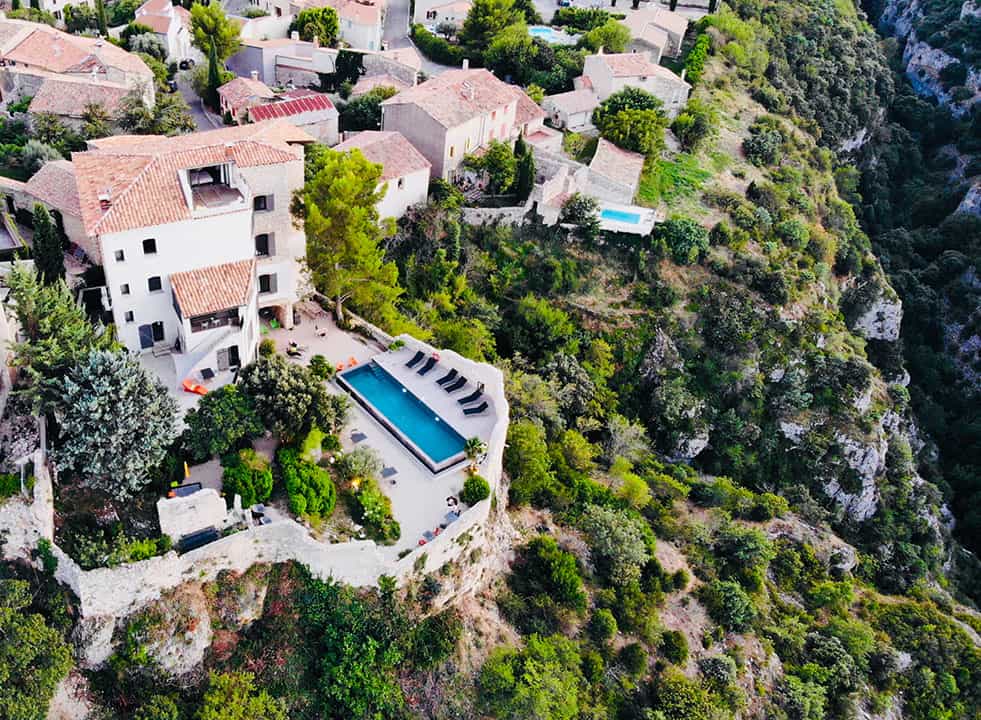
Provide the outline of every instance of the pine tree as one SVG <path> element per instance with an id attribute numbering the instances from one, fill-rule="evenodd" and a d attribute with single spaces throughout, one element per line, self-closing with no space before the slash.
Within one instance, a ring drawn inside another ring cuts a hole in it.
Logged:
<path id="1" fill-rule="evenodd" d="M 535 165 L 533 153 L 527 151 L 518 159 L 517 172 L 517 176 L 515 186 L 515 191 L 519 200 L 523 200 L 527 199 L 533 189 L 535 176 Z"/>
<path id="2" fill-rule="evenodd" d="M 108 27 L 106 11 L 104 0 L 95 0 L 97 20 L 99 33 L 104 37 L 108 36 Z"/>
<path id="3" fill-rule="evenodd" d="M 524 156 L 528 151 L 528 147 L 523 138 L 523 133 L 519 133 L 519 136 L 515 144 L 513 153 L 516 158 L 520 158 Z"/>
<path id="4" fill-rule="evenodd" d="M 43 282 L 49 285 L 54 283 L 65 276 L 64 255 L 61 238 L 55 225 L 49 213 L 44 205 L 38 203 L 34 205 L 33 217 L 34 229 L 33 246 L 35 266 Z"/>

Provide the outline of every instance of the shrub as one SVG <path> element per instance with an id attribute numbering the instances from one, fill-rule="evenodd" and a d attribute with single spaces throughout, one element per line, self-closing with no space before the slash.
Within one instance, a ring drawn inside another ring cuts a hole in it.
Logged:
<path id="1" fill-rule="evenodd" d="M 686 78 L 691 85 L 695 86 L 699 81 L 703 72 L 708 55 L 711 43 L 709 36 L 704 33 L 698 35 L 685 60 Z"/>
<path id="2" fill-rule="evenodd" d="M 241 498 L 243 507 L 248 507 L 260 502 L 267 501 L 272 492 L 273 484 L 273 476 L 267 460 L 251 449 L 245 449 L 238 452 L 222 457 L 222 464 L 224 468 L 223 477 L 223 492 L 230 497 L 238 494 Z"/>
<path id="3" fill-rule="evenodd" d="M 755 617 L 756 611 L 749 596 L 738 583 L 730 580 L 716 580 L 703 587 L 703 598 L 713 619 L 729 630 L 740 631 L 747 629 Z"/>
<path id="4" fill-rule="evenodd" d="M 274 341 L 270 338 L 263 338 L 260 343 L 258 350 L 260 357 L 269 357 L 276 354 L 276 346 Z"/>
<path id="5" fill-rule="evenodd" d="M 302 459 L 295 448 L 282 448 L 277 453 L 277 461 L 283 481 L 289 496 L 290 509 L 294 514 L 322 517 L 327 517 L 332 513 L 336 503 L 336 488 L 327 470 Z"/>
<path id="6" fill-rule="evenodd" d="M 19 493 L 21 488 L 20 475 L 12 473 L 4 473 L 0 475 L 0 500 L 11 497 Z"/>
<path id="7" fill-rule="evenodd" d="M 709 243 L 708 231 L 694 220 L 685 217 L 675 216 L 656 227 L 655 239 L 664 242 L 671 254 L 672 258 L 677 264 L 684 265 L 691 264 L 697 261 L 700 254 L 708 249 Z"/>
<path id="8" fill-rule="evenodd" d="M 462 63 L 465 53 L 461 47 L 451 44 L 446 40 L 431 33 L 421 25 L 415 23 L 411 28 L 410 34 L 415 45 L 424 56 L 437 63 L 445 65 L 458 66 Z"/>
<path id="9" fill-rule="evenodd" d="M 355 496 L 358 505 L 359 519 L 369 530 L 373 538 L 384 544 L 392 544 L 399 539 L 401 532 L 400 526 L 393 516 L 391 506 L 391 501 L 379 488 L 377 482 L 373 477 L 363 481 Z"/>
<path id="10" fill-rule="evenodd" d="M 357 485 L 363 480 L 369 480 L 376 477 L 381 471 L 383 467 L 382 460 L 375 450 L 367 447 L 361 447 L 343 455 L 338 464 L 338 471 L 341 477 L 345 482 Z"/>
<path id="11" fill-rule="evenodd" d="M 461 493 L 461 499 L 468 505 L 474 505 L 490 496 L 490 486 L 486 479 L 478 475 L 474 474 L 468 476 L 465 481 L 463 489 Z"/>
<path id="12" fill-rule="evenodd" d="M 190 409 L 185 416 L 186 429 L 183 435 L 182 444 L 194 460 L 203 461 L 211 457 L 224 455 L 261 434 L 263 427 L 249 399 L 239 391 L 237 385 L 226 385 L 203 396 L 195 408 Z"/>
<path id="13" fill-rule="evenodd" d="M 610 610 L 603 608 L 598 609 L 594 612 L 589 625 L 589 632 L 594 641 L 601 643 L 611 640 L 615 636 L 618 631 L 617 621 Z"/>
<path id="14" fill-rule="evenodd" d="M 310 369 L 316 377 L 324 380 L 331 379 L 336 373 L 336 369 L 327 360 L 322 354 L 316 354 L 311 357 L 309 365 Z"/>
<path id="15" fill-rule="evenodd" d="M 577 609 L 585 608 L 586 596 L 575 558 L 572 554 L 559 548 L 553 537 L 540 536 L 535 538 L 519 551 L 518 558 L 511 580 L 511 585 L 517 593 L 527 596 L 543 595 L 553 599 L 558 603 Z"/>
<path id="16" fill-rule="evenodd" d="M 760 129 L 743 141 L 743 150 L 748 160 L 756 166 L 765 166 L 774 164 L 777 159 L 784 139 L 782 134 L 776 130 L 764 130 Z"/>
<path id="17" fill-rule="evenodd" d="M 660 649 L 661 654 L 670 662 L 674 664 L 682 664 L 686 662 L 688 655 L 688 644 L 686 636 L 682 632 L 675 630 L 667 630 L 662 635 Z"/>
<path id="18" fill-rule="evenodd" d="M 639 643 L 634 642 L 627 645 L 622 648 L 619 654 L 619 660 L 625 669 L 627 673 L 634 677 L 640 677 L 646 672 L 648 659 L 647 653 Z"/>
<path id="19" fill-rule="evenodd" d="M 698 663 L 699 669 L 702 675 L 708 682 L 718 686 L 724 687 L 731 683 L 735 679 L 737 670 L 735 663 L 731 657 L 725 655 L 707 657 L 700 659 Z"/>

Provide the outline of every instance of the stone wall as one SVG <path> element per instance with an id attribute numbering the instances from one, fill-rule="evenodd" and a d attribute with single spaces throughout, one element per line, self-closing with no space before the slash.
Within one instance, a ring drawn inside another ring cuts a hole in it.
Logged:
<path id="1" fill-rule="evenodd" d="M 58 561 L 56 578 L 73 590 L 78 599 L 81 617 L 87 619 L 127 616 L 159 598 L 163 592 L 190 581 L 211 581 L 224 569 L 243 572 L 254 564 L 295 561 L 308 567 L 313 575 L 324 580 L 331 578 L 357 587 L 376 586 L 381 575 L 394 576 L 402 585 L 417 573 L 432 571 L 471 552 L 478 544 L 494 504 L 506 502 L 502 489 L 503 455 L 508 425 L 508 405 L 501 371 L 491 366 L 474 362 L 448 350 L 440 350 L 440 355 L 470 376 L 485 378 L 485 391 L 500 414 L 487 441 L 488 452 L 479 469 L 492 487 L 491 497 L 462 512 L 461 517 L 427 545 L 416 548 L 400 561 L 369 540 L 327 544 L 315 540 L 302 525 L 290 519 L 243 530 L 180 556 L 174 551 L 147 560 L 114 567 L 84 570 L 55 544 L 52 550 Z M 35 452 L 36 480 L 32 501 L 16 496 L 0 506 L 0 529 L 4 530 L 3 558 L 28 560 L 41 537 L 53 540 L 54 516 L 52 481 L 45 467 L 43 451 Z M 404 334 L 401 339 L 420 343 Z"/>
<path id="2" fill-rule="evenodd" d="M 462 208 L 462 218 L 466 224 L 475 225 L 497 222 L 510 225 L 519 225 L 523 223 L 527 208 L 523 206 L 516 206 L 512 207 L 492 208 L 476 208 L 468 207 Z"/>

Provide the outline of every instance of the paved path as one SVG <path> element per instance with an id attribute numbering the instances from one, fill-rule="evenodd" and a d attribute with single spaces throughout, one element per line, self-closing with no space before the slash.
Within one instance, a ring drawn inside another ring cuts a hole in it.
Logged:
<path id="1" fill-rule="evenodd" d="M 411 44 L 407 34 L 409 29 L 409 0 L 388 0 L 387 9 L 383 31 L 383 42 L 388 49 L 407 47 Z"/>
<path id="2" fill-rule="evenodd" d="M 179 91 L 189 106 L 191 115 L 199 131 L 211 130 L 216 128 L 203 109 L 202 103 L 191 85 L 190 79 L 190 75 L 193 70 L 179 72 L 175 77 Z"/>

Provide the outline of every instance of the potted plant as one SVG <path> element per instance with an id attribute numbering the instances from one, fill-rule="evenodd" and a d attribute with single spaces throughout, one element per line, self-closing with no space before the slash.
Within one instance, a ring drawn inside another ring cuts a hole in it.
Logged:
<path id="1" fill-rule="evenodd" d="M 484 441 L 477 437 L 471 437 L 466 441 L 464 451 L 467 458 L 470 462 L 468 469 L 469 474 L 475 474 L 478 469 L 477 465 L 479 460 L 487 451 L 487 445 Z"/>

